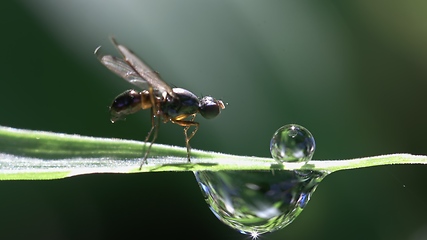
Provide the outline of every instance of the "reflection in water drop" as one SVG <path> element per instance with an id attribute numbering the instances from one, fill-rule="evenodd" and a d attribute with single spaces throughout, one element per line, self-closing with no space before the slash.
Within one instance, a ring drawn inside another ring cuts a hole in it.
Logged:
<path id="1" fill-rule="evenodd" d="M 305 128 L 299 125 L 294 124 L 290 124 L 282 127 L 277 130 L 274 134 L 271 140 L 270 145 L 270 151 L 273 158 L 281 162 L 308 162 L 312 157 L 314 153 L 315 149 L 315 142 L 314 138 L 310 132 Z"/>
<path id="2" fill-rule="evenodd" d="M 306 171 L 282 171 L 220 171 L 216 172 L 204 171 L 194 172 L 196 179 L 211 210 L 219 220 L 242 233 L 252 235 L 275 231 L 280 229 L 286 226 L 296 218 L 306 205 L 319 183 L 326 175 L 326 173 L 304 170 Z"/>

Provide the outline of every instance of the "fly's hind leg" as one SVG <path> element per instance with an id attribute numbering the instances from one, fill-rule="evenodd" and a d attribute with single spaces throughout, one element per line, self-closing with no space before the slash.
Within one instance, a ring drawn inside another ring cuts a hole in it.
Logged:
<path id="1" fill-rule="evenodd" d="M 153 133 L 154 131 L 154 134 L 146 151 L 145 152 L 143 159 L 142 163 L 141 161 L 140 169 L 140 171 L 143 165 L 148 163 L 147 161 L 148 155 L 155 140 L 156 140 L 158 132 L 159 120 L 157 119 L 155 119 L 155 115 L 153 113 L 153 108 L 152 111 L 151 117 L 152 121 L 152 126 L 145 139 L 144 144 L 144 151 L 146 145 Z"/>
<path id="2" fill-rule="evenodd" d="M 189 142 L 193 136 L 194 136 L 197 131 L 199 127 L 199 123 L 194 121 L 195 117 L 195 114 L 193 114 L 191 120 L 171 120 L 171 122 L 184 127 L 184 132 L 186 145 L 187 151 L 187 156 L 188 162 L 191 162 L 190 159 L 191 146 L 190 146 Z M 188 135 L 188 131 L 190 127 L 191 127 L 193 126 L 195 127 L 193 131 L 192 131 L 190 135 Z"/>
<path id="3" fill-rule="evenodd" d="M 155 140 L 156 140 L 158 132 L 159 120 L 160 119 L 156 119 L 157 111 L 157 110 L 153 93 L 153 89 L 150 87 L 148 91 L 149 91 L 150 96 L 150 100 L 152 104 L 151 111 L 151 118 L 152 126 L 145 139 L 144 144 L 144 150 L 147 143 L 154 131 L 154 134 L 146 151 L 144 155 L 143 160 L 140 165 L 140 170 L 141 170 L 143 165 L 148 163 L 147 161 L 148 155 Z"/>

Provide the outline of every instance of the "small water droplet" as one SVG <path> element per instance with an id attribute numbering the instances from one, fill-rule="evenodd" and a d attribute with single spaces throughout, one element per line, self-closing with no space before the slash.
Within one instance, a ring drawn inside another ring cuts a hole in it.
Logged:
<path id="1" fill-rule="evenodd" d="M 305 128 L 299 125 L 294 124 L 290 124 L 282 127 L 277 130 L 274 134 L 271 140 L 270 145 L 270 150 L 272 157 L 280 162 L 308 162 L 312 157 L 314 153 L 315 149 L 315 142 L 314 138 L 310 132 Z"/>
<path id="2" fill-rule="evenodd" d="M 306 205 L 317 186 L 326 175 L 326 173 L 305 170 L 306 171 L 289 171 L 282 170 L 278 171 L 220 171 L 216 172 L 204 171 L 194 172 L 197 181 L 201 189 L 205 199 L 214 215 L 225 224 L 239 231 L 244 234 L 252 235 L 255 233 L 257 235 L 278 230 L 286 226 L 294 220 L 300 213 Z"/>

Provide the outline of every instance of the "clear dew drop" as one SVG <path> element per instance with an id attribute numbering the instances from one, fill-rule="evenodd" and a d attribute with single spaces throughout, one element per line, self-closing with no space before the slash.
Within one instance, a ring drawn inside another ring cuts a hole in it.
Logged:
<path id="1" fill-rule="evenodd" d="M 270 145 L 270 150 L 272 157 L 276 160 L 280 162 L 308 162 L 312 157 L 314 153 L 315 149 L 315 142 L 314 138 L 310 132 L 305 128 L 299 125 L 295 124 L 290 124 L 282 127 L 277 130 L 274 134 L 271 140 Z"/>
<path id="2" fill-rule="evenodd" d="M 194 172 L 197 181 L 200 187 L 204 197 L 214 215 L 225 224 L 241 232 L 252 236 L 274 231 L 281 229 L 288 225 L 299 215 L 310 199 L 311 194 L 313 193 L 320 182 L 326 175 L 326 173 L 304 170 L 306 171 L 282 171 L 220 171 L 216 172 L 204 171 Z"/>

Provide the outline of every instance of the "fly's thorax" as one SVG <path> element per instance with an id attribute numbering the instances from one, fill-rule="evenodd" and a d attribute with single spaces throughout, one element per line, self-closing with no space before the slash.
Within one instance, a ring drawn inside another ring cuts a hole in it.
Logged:
<path id="1" fill-rule="evenodd" d="M 143 100 L 142 95 L 140 92 L 133 90 L 127 90 L 116 97 L 110 107 L 111 121 L 114 122 L 118 120 L 123 120 L 127 117 L 126 116 L 136 112 L 142 109 L 142 106 L 141 101 Z"/>
<path id="2" fill-rule="evenodd" d="M 160 109 L 165 118 L 177 120 L 183 119 L 198 112 L 199 104 L 199 100 L 197 96 L 191 92 L 185 89 L 179 88 L 173 88 L 174 96 L 168 96 L 165 101 L 161 103 Z"/>
<path id="3" fill-rule="evenodd" d="M 182 101 L 184 102 L 186 101 L 190 101 L 192 102 L 186 105 L 189 105 L 193 103 L 193 102 L 197 102 L 197 104 L 199 100 L 197 96 L 193 93 L 188 90 L 181 88 L 173 88 L 172 90 L 176 96 L 178 98 Z"/>

